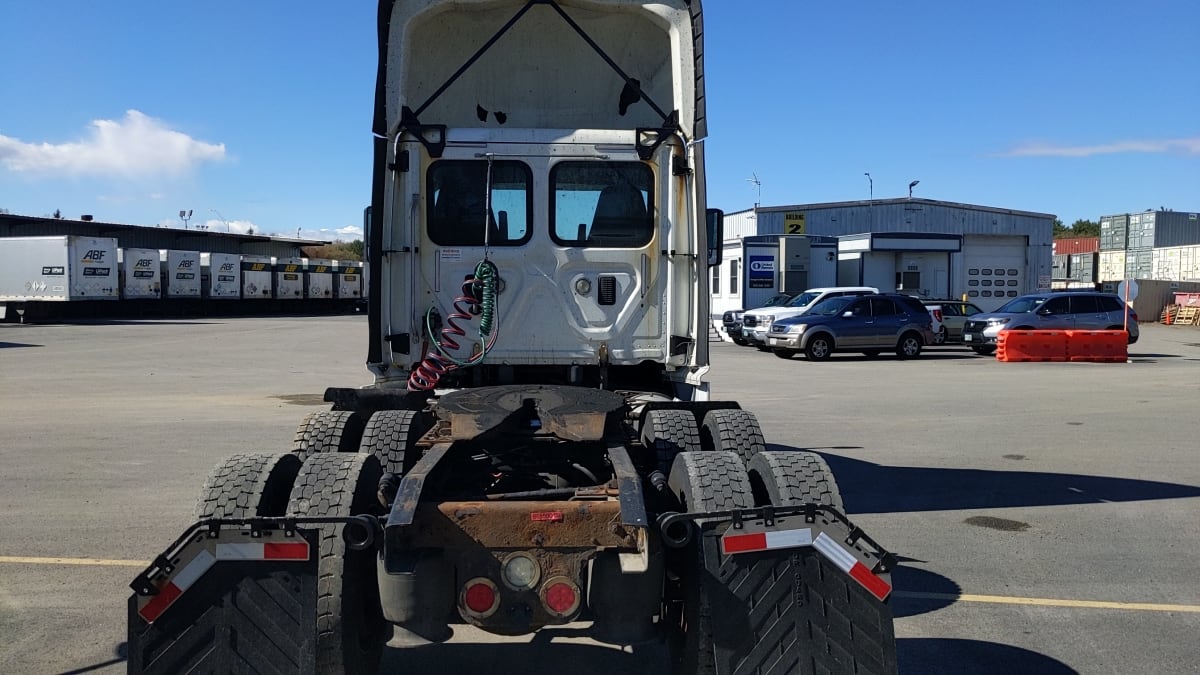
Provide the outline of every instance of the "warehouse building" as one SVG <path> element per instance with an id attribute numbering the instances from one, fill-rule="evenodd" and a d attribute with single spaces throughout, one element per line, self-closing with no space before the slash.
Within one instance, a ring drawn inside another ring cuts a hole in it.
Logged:
<path id="1" fill-rule="evenodd" d="M 806 287 L 862 285 L 934 298 L 966 297 L 987 311 L 1014 297 L 1052 286 L 1052 235 L 1055 215 L 917 198 L 896 199 L 759 207 L 726 215 L 723 261 L 712 273 L 713 313 L 718 314 L 730 309 L 756 307 L 776 292 L 798 292 Z"/>
<path id="2" fill-rule="evenodd" d="M 77 235 L 82 236 L 117 238 L 118 248 L 189 250 L 202 252 L 268 256 L 283 258 L 302 257 L 301 247 L 327 245 L 328 241 L 228 233 L 209 230 L 164 228 L 125 224 L 98 222 L 85 215 L 81 220 L 0 214 L 0 238 L 13 237 Z"/>

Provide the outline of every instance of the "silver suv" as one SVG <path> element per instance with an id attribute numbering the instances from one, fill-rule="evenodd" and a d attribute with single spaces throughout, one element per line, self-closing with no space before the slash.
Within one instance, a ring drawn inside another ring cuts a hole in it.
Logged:
<path id="1" fill-rule="evenodd" d="M 963 342 L 978 354 L 987 355 L 995 351 L 998 334 L 1003 330 L 1056 330 L 1079 329 L 1087 330 L 1124 329 L 1128 312 L 1129 345 L 1135 343 L 1139 336 L 1138 315 L 1115 294 L 1092 292 L 1049 292 L 1022 296 L 1014 299 L 993 312 L 973 315 L 965 323 L 962 334 Z"/>

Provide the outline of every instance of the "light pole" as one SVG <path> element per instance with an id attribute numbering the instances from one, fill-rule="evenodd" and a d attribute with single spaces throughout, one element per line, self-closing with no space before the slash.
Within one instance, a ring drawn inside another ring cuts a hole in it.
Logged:
<path id="1" fill-rule="evenodd" d="M 226 225 L 227 232 L 231 232 L 231 228 L 229 223 L 223 216 L 219 211 L 214 208 L 210 208 L 210 211 L 217 215 L 220 220 Z"/>
<path id="2" fill-rule="evenodd" d="M 870 200 L 873 201 L 873 180 L 869 172 L 864 172 L 864 175 L 868 178 L 869 184 L 869 190 Z"/>
<path id="3" fill-rule="evenodd" d="M 192 216 L 193 210 L 179 210 L 179 217 L 183 222 L 185 231 L 188 229 L 188 221 Z"/>
<path id="4" fill-rule="evenodd" d="M 919 184 L 920 180 L 912 180 L 908 186 L 909 190 L 909 199 L 913 198 L 912 197 L 912 191 L 915 186 Z"/>

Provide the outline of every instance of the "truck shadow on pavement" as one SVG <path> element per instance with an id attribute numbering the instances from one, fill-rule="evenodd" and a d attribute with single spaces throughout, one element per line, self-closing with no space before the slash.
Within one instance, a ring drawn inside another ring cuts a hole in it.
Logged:
<path id="1" fill-rule="evenodd" d="M 894 466 L 882 465 L 830 453 L 821 448 L 819 452 L 829 465 L 838 483 L 848 512 L 852 514 L 886 513 L 1091 504 L 1200 497 L 1200 487 L 1188 485 L 1146 480 L 1044 472 Z M 780 451 L 801 450 L 790 446 L 771 445 L 770 449 Z"/>
<path id="2" fill-rule="evenodd" d="M 901 638 L 896 640 L 899 672 L 929 675 L 970 673 L 974 675 L 1010 675 L 1016 673 L 1035 673 L 1039 675 L 1072 675 L 1078 672 L 1060 661 L 1040 653 L 1017 647 L 996 643 L 977 640 L 938 638 Z"/>

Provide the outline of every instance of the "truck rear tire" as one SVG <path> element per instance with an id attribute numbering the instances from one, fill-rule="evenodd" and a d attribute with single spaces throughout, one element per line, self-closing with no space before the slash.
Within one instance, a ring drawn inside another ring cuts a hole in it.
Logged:
<path id="1" fill-rule="evenodd" d="M 350 411 L 319 411 L 308 414 L 298 427 L 293 440 L 292 452 L 304 459 L 312 453 L 333 452 L 357 452 L 365 425 L 365 420 L 358 413 Z"/>
<path id="2" fill-rule="evenodd" d="M 747 469 L 756 493 L 760 491 L 770 504 L 777 506 L 803 505 L 811 503 L 831 506 L 844 513 L 843 501 L 835 479 L 824 459 L 816 453 L 804 451 L 792 451 L 782 452 L 773 451 L 756 454 L 747 464 Z"/>
<path id="3" fill-rule="evenodd" d="M 390 635 L 390 625 L 383 619 L 376 576 L 376 552 L 371 549 L 356 551 L 349 548 L 342 536 L 343 525 L 320 525 L 320 551 L 316 633 L 317 671 L 323 673 L 373 673 L 377 671 L 383 647 Z M 379 507 L 375 494 L 382 471 L 377 457 L 365 454 L 318 453 L 311 456 L 304 462 L 292 490 L 287 512 L 289 516 L 340 517 L 376 513 Z"/>
<path id="4" fill-rule="evenodd" d="M 285 514 L 288 504 L 289 495 L 302 463 L 298 455 L 286 454 L 241 454 L 230 457 L 216 466 L 205 481 L 195 508 L 196 519 L 221 518 L 277 517 Z"/>
<path id="5" fill-rule="evenodd" d="M 708 412 L 705 416 L 700 429 L 702 448 L 707 451 L 731 451 L 736 453 L 747 466 L 752 457 L 765 450 L 765 440 L 756 416 L 752 412 L 740 409 L 720 409 Z"/>
<path id="6" fill-rule="evenodd" d="M 659 469 L 665 474 L 670 474 L 676 456 L 682 452 L 698 451 L 702 449 L 699 431 L 696 424 L 695 416 L 690 411 L 682 410 L 663 409 L 650 411 L 646 414 L 641 431 L 642 444 L 648 449 L 654 449 Z"/>
<path id="7" fill-rule="evenodd" d="M 420 457 L 414 443 L 428 430 L 428 422 L 419 412 L 407 410 L 380 410 L 371 415 L 366 424 L 359 447 L 360 452 L 375 455 L 381 464 L 383 472 L 401 476 L 407 473 Z"/>
<path id="8" fill-rule="evenodd" d="M 708 586 L 704 581 L 705 568 L 702 544 L 697 536 L 683 551 L 677 570 L 680 583 L 676 601 L 667 603 L 664 622 L 671 633 L 667 638 L 672 648 L 673 672 L 677 675 L 712 675 L 717 671 L 714 657 L 712 600 Z M 688 512 L 705 512 L 754 507 L 753 498 L 748 475 L 740 458 L 732 451 L 684 452 L 677 455 L 670 472 L 669 485 L 673 495 L 680 500 L 680 508 Z"/>

